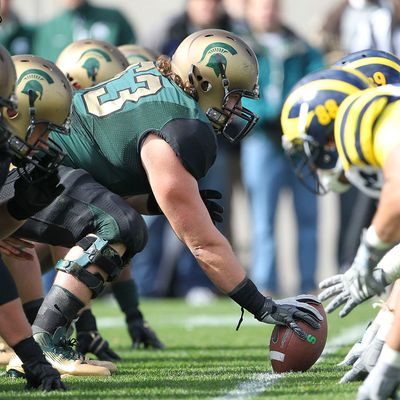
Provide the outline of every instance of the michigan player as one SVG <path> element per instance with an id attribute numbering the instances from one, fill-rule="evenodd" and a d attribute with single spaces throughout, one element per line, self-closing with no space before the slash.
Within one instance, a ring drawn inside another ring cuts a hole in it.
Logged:
<path id="1" fill-rule="evenodd" d="M 375 89 L 371 89 L 348 97 L 341 105 L 336 118 L 335 141 L 348 180 L 353 184 L 368 191 L 376 191 L 380 192 L 378 208 L 370 226 L 363 236 L 361 244 L 351 269 L 341 276 L 329 278 L 320 284 L 326 290 L 321 295 L 321 300 L 336 295 L 330 307 L 330 311 L 345 303 L 340 315 L 345 316 L 358 304 L 374 295 L 383 293 L 383 288 L 400 277 L 400 266 L 397 246 L 390 250 L 396 243 L 400 242 L 400 209 L 397 203 L 400 198 L 400 178 L 397 173 L 400 153 L 400 135 L 396 135 L 400 105 L 400 86 L 387 85 Z M 400 383 L 400 332 L 396 321 L 386 336 L 386 341 L 376 366 L 372 369 L 371 376 L 360 389 L 360 398 L 367 399 L 374 393 L 382 396 L 385 392 L 389 397 Z M 398 296 L 394 308 L 397 314 L 395 318 L 400 318 Z M 385 253 L 385 259 L 378 263 Z"/>
<path id="2" fill-rule="evenodd" d="M 43 302 L 33 326 L 34 335 L 46 353 L 54 351 L 54 336 L 59 327 L 68 325 L 83 306 L 102 291 L 105 281 L 112 281 L 132 256 L 144 247 L 146 240 L 146 227 L 139 213 L 133 210 L 120 196 L 141 195 L 141 213 L 163 212 L 178 236 L 190 249 L 204 270 L 217 287 L 262 322 L 287 325 L 301 337 L 306 336 L 295 320 L 302 320 L 317 328 L 322 317 L 307 301 L 317 301 L 311 295 L 275 301 L 262 295 L 247 277 L 227 241 L 214 226 L 198 190 L 197 180 L 204 176 L 214 161 L 217 149 L 215 133 L 222 134 L 231 142 L 236 143 L 250 132 L 257 119 L 253 113 L 241 106 L 241 97 L 258 98 L 258 66 L 254 53 L 240 38 L 229 32 L 218 30 L 206 30 L 193 33 L 181 43 L 171 60 L 161 57 L 156 63 L 146 62 L 133 65 L 112 80 L 78 92 L 74 96 L 71 118 L 72 135 L 67 141 L 55 131 L 51 136 L 67 155 L 60 170 L 61 180 L 66 189 L 56 202 L 39 213 L 19 230 L 19 234 L 32 239 L 58 245 L 68 245 L 72 248 L 65 258 L 57 263 L 58 272 L 55 283 Z M 242 123 L 238 130 L 228 132 L 224 129 L 234 119 Z M 56 355 L 61 359 L 64 355 L 60 352 Z"/>
<path id="3" fill-rule="evenodd" d="M 397 101 L 396 92 L 399 88 L 391 85 L 355 92 L 344 99 L 334 95 L 338 87 L 333 85 L 329 79 L 308 76 L 288 98 L 286 112 L 282 114 L 282 121 L 285 137 L 285 148 L 291 156 L 302 154 L 306 160 L 306 169 L 313 173 L 317 180 L 316 170 L 326 167 L 323 160 L 327 161 L 330 155 L 334 163 L 338 158 L 347 181 L 371 193 L 379 193 L 383 182 L 380 178 L 382 169 L 385 174 L 384 157 L 379 157 L 374 149 L 379 139 L 376 130 L 381 120 L 381 112 L 389 103 Z M 399 267 L 393 262 L 379 264 L 382 268 L 374 269 L 382 257 L 398 240 L 395 233 L 381 238 L 382 233 L 377 233 L 377 226 L 387 234 L 390 227 L 389 220 L 382 216 L 382 197 L 385 202 L 385 191 L 382 191 L 378 211 L 371 226 L 363 236 L 356 258 L 351 268 L 344 274 L 326 280 L 320 284 L 325 290 L 319 297 L 324 300 L 336 294 L 336 297 L 326 309 L 330 311 L 347 302 L 341 313 L 343 317 L 362 301 L 382 292 L 385 286 L 395 281 L 400 275 Z M 377 369 L 393 377 L 398 369 L 396 352 L 399 348 L 395 346 L 385 350 L 384 355 L 393 354 L 389 359 L 393 361 Z M 304 89 L 308 82 L 308 93 L 314 88 L 314 94 L 307 99 Z M 397 387 L 399 381 L 391 379 L 392 386 Z M 389 129 L 385 134 L 394 137 L 393 132 Z M 358 107 L 353 108 L 354 113 L 349 113 L 356 102 Z M 335 131 L 335 137 L 333 141 L 333 124 Z M 395 338 L 395 333 L 391 332 L 391 338 Z M 386 380 L 386 388 L 391 387 Z M 327 122 L 332 124 L 329 130 Z M 389 178 L 385 175 L 385 182 Z M 397 221 L 391 220 L 394 225 Z"/>

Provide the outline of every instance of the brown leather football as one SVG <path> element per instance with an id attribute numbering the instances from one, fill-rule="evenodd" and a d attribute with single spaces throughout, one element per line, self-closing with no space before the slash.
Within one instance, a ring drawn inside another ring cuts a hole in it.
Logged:
<path id="1" fill-rule="evenodd" d="M 328 328 L 326 314 L 321 303 L 319 305 L 308 303 L 318 309 L 324 318 L 319 329 L 314 329 L 300 320 L 298 324 L 307 335 L 307 340 L 300 339 L 290 328 L 280 325 L 276 325 L 273 330 L 270 340 L 270 358 L 272 366 L 274 372 L 279 373 L 294 371 L 307 371 L 319 358 L 326 344 Z"/>

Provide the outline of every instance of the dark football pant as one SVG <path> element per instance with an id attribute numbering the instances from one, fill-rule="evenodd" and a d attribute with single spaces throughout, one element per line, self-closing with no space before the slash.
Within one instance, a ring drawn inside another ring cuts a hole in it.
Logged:
<path id="1" fill-rule="evenodd" d="M 80 240 L 89 234 L 93 234 L 110 243 L 122 243 L 126 246 L 127 250 L 123 258 L 126 263 L 132 256 L 143 249 L 147 240 L 147 229 L 144 221 L 140 214 L 133 209 L 118 195 L 111 192 L 106 188 L 94 180 L 90 174 L 83 170 L 60 166 L 59 169 L 60 181 L 65 187 L 63 193 L 54 200 L 50 205 L 27 220 L 25 224 L 15 232 L 14 236 L 25 239 L 57 246 L 72 247 Z M 5 184 L 0 193 L 0 202 L 12 197 L 14 192 L 13 186 L 15 181 L 20 176 L 16 169 L 9 173 Z"/>

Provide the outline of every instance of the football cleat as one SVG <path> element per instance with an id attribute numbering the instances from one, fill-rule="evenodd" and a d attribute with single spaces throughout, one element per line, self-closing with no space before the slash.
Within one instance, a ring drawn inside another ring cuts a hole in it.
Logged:
<path id="1" fill-rule="evenodd" d="M 52 366 L 58 370 L 61 375 L 86 376 L 109 376 L 111 373 L 110 369 L 96 361 L 90 361 L 85 358 L 78 352 L 73 349 L 73 340 L 66 339 L 65 332 L 65 328 L 59 327 L 53 335 L 46 332 L 40 332 L 33 335 L 34 339 L 40 346 L 47 360 Z M 21 360 L 16 355 L 12 357 L 6 369 L 7 375 L 12 376 L 24 376 Z"/>
<path id="2" fill-rule="evenodd" d="M 8 346 L 5 342 L 3 338 L 0 337 L 0 365 L 7 365 L 14 354 L 15 354 L 12 348 Z"/>

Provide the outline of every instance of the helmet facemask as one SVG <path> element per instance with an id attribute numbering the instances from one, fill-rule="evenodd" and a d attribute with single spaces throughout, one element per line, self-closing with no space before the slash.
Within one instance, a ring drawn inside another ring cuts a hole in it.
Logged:
<path id="1" fill-rule="evenodd" d="M 333 138 L 333 127 L 330 135 L 327 131 L 325 143 L 322 143 L 306 133 L 307 118 L 309 107 L 307 103 L 301 103 L 298 125 L 299 132 L 301 132 L 299 136 L 291 140 L 284 136 L 282 138 L 282 146 L 292 165 L 294 172 L 302 184 L 311 192 L 320 195 L 325 195 L 328 191 L 321 182 L 318 172 L 319 169 L 324 170 L 328 170 L 335 167 L 338 159 L 338 155 L 334 141 L 330 143 L 329 138 Z"/>
<path id="2" fill-rule="evenodd" d="M 6 121 L 5 121 L 2 113 L 0 113 L 0 149 L 4 147 L 12 135 L 12 132 Z M 0 108 L 4 108 L 6 111 L 13 112 L 17 112 L 17 99 L 14 93 L 9 99 L 0 98 Z"/>
<path id="3" fill-rule="evenodd" d="M 31 90 L 28 91 L 29 103 L 29 116 L 30 121 L 26 131 L 25 140 L 13 135 L 9 141 L 10 150 L 13 155 L 13 163 L 27 173 L 26 168 L 30 165 L 34 165 L 43 171 L 49 173 L 53 173 L 60 164 L 65 156 L 60 146 L 50 138 L 48 138 L 48 133 L 52 131 L 64 134 L 69 134 L 70 124 L 69 119 L 61 126 L 48 121 L 40 120 L 36 119 L 36 110 L 34 106 L 35 98 L 35 93 Z M 30 143 L 34 133 L 37 138 L 33 143 Z"/>
<path id="4" fill-rule="evenodd" d="M 221 77 L 221 84 L 223 91 L 222 107 L 209 107 L 205 112 L 208 118 L 212 123 L 216 134 L 222 134 L 230 143 L 236 143 L 243 139 L 252 129 L 259 119 L 253 112 L 241 105 L 241 101 L 243 97 L 254 99 L 259 99 L 258 86 L 252 91 L 241 89 L 229 89 L 230 84 L 229 80 L 226 76 L 224 63 L 219 63 L 218 66 Z M 197 80 L 201 81 L 201 75 L 195 71 L 198 69 L 193 65 L 191 73 L 189 75 L 189 79 L 192 84 Z M 203 80 L 200 84 L 201 88 L 200 91 L 207 93 L 213 89 L 211 83 Z M 236 99 L 232 106 L 229 106 L 229 99 L 235 95 Z M 230 129 L 225 129 L 231 124 Z M 196 90 L 199 94 L 199 89 Z"/>

